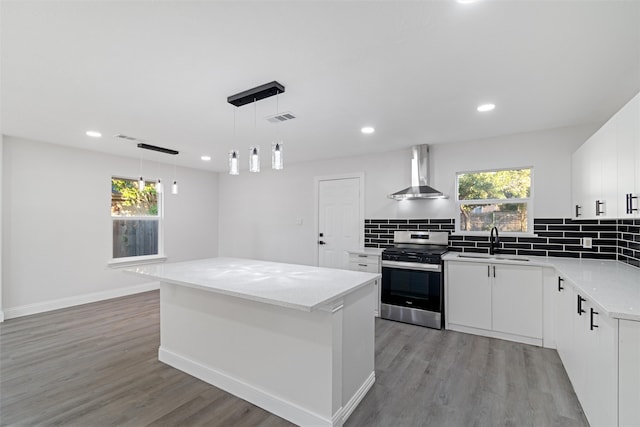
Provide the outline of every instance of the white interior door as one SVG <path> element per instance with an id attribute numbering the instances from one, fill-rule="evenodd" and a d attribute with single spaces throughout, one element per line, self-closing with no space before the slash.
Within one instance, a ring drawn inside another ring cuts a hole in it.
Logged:
<path id="1" fill-rule="evenodd" d="M 361 246 L 360 238 L 364 227 L 361 214 L 361 177 L 318 180 L 318 265 L 322 267 L 337 268 L 348 268 L 348 256 L 347 251 L 357 249 Z"/>

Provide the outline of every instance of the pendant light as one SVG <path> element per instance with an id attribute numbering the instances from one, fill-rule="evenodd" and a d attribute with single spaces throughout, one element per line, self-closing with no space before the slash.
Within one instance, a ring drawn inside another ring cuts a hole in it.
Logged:
<path id="1" fill-rule="evenodd" d="M 143 192 L 145 187 L 145 183 L 144 179 L 142 175 L 142 152 L 140 152 L 139 159 L 139 174 L 140 174 L 138 182 L 138 190 L 141 192 Z"/>
<path id="2" fill-rule="evenodd" d="M 255 173 L 260 172 L 259 146 L 252 146 L 249 151 L 249 171 Z M 257 140 L 257 103 L 255 98 L 254 101 L 254 139 Z"/>
<path id="3" fill-rule="evenodd" d="M 254 104 L 254 140 L 258 142 L 257 133 L 257 101 L 276 95 L 276 113 L 279 109 L 278 102 L 278 94 L 285 92 L 285 87 L 276 81 L 272 82 L 241 92 L 231 96 L 227 97 L 227 102 L 237 107 L 252 103 Z M 271 150 L 272 154 L 272 168 L 276 170 L 283 170 L 283 146 L 282 141 L 276 139 L 272 144 Z M 249 172 L 256 173 L 260 171 L 260 148 L 257 144 L 250 147 L 249 152 Z M 239 175 L 239 151 L 234 149 L 229 152 L 229 174 L 234 175 Z M 234 108 L 234 143 L 235 141 L 236 123 L 235 110 Z"/>
<path id="4" fill-rule="evenodd" d="M 237 151 L 235 150 L 231 150 L 229 154 L 229 174 L 232 175 L 239 175 L 239 156 Z"/>
<path id="5" fill-rule="evenodd" d="M 277 170 L 283 170 L 283 152 L 282 141 L 278 141 L 276 137 L 276 141 L 272 143 L 271 158 L 272 156 L 272 169 Z M 276 94 L 276 116 L 279 112 L 279 94 Z M 277 123 L 276 126 L 280 126 Z"/>
<path id="6" fill-rule="evenodd" d="M 283 170 L 283 146 L 282 142 L 278 141 L 272 143 L 272 169 L 277 170 Z"/>
<path id="7" fill-rule="evenodd" d="M 239 175 L 239 156 L 237 150 L 234 149 L 229 152 L 229 175 Z M 233 139 L 234 145 L 236 140 L 236 110 L 237 109 L 233 108 Z"/>
<path id="8" fill-rule="evenodd" d="M 175 195 L 179 194 L 178 193 L 178 184 L 176 176 L 176 162 L 174 157 L 174 165 L 173 163 L 174 168 L 173 181 L 171 189 L 171 193 Z"/>
<path id="9" fill-rule="evenodd" d="M 179 151 L 163 147 L 142 143 L 138 143 L 137 146 L 139 149 L 143 149 L 155 151 L 175 156 L 178 155 Z M 142 152 L 140 152 L 139 161 L 139 170 L 138 191 L 143 192 L 146 186 L 146 183 L 143 177 L 142 170 Z M 176 162 L 174 157 L 173 163 L 174 167 L 174 177 L 171 192 L 174 194 L 178 194 L 178 186 L 176 178 Z M 158 194 L 164 193 L 164 185 L 159 177 L 155 183 L 155 189 Z M 159 172 L 159 163 L 156 163 L 158 174 Z"/>
<path id="10" fill-rule="evenodd" d="M 249 162 L 249 171 L 252 172 L 256 173 L 260 171 L 259 146 L 255 146 L 250 148 L 249 153 L 250 151 Z"/>

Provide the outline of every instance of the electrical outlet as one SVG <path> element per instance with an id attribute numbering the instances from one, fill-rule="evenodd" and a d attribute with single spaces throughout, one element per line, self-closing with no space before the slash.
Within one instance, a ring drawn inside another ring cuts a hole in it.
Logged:
<path id="1" fill-rule="evenodd" d="M 583 238 L 582 239 L 582 244 L 583 248 L 592 248 L 592 238 L 590 237 L 585 237 Z"/>

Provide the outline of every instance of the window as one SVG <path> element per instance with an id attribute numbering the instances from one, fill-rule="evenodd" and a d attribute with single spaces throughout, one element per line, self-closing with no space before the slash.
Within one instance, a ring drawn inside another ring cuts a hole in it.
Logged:
<path id="1" fill-rule="evenodd" d="M 161 239 L 162 223 L 161 194 L 156 193 L 155 182 L 146 182 L 143 191 L 138 190 L 138 180 L 116 177 L 112 177 L 111 210 L 113 237 L 113 259 L 161 255 Z"/>
<path id="2" fill-rule="evenodd" d="M 476 172 L 457 173 L 457 204 L 459 208 L 460 216 L 456 226 L 458 231 L 467 232 L 485 232 L 496 226 L 500 232 L 532 233 L 532 168 L 519 168 Z"/>

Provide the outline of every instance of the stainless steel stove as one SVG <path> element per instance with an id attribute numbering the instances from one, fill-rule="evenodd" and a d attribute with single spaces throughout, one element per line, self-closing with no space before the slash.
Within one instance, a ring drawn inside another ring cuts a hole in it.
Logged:
<path id="1" fill-rule="evenodd" d="M 449 234 L 445 232 L 413 231 L 394 231 L 394 247 L 385 249 L 382 254 L 381 318 L 399 321 L 439 329 L 443 327 L 443 294 L 442 255 L 447 252 Z"/>

